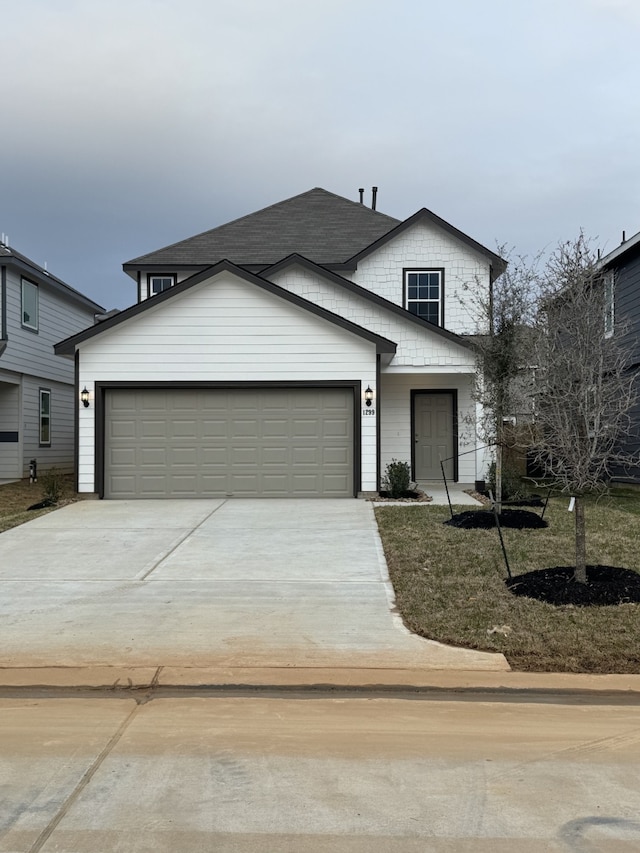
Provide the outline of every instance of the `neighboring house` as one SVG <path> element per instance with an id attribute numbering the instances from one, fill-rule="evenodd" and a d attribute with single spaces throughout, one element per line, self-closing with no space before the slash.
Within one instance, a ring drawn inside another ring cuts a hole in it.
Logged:
<path id="1" fill-rule="evenodd" d="M 411 463 L 413 479 L 421 483 L 441 479 L 441 459 L 450 478 L 472 484 L 484 475 L 485 459 L 475 448 L 474 355 L 466 335 L 476 331 L 475 318 L 465 309 L 463 285 L 485 288 L 506 266 L 501 258 L 425 208 L 402 222 L 358 203 L 316 188 L 247 216 L 125 263 L 124 270 L 137 281 L 138 303 L 107 320 L 56 345 L 56 352 L 78 360 L 78 387 L 87 391 L 88 405 L 79 407 L 78 489 L 113 498 L 223 496 L 351 496 L 378 491 L 387 464 L 394 458 Z"/>
<path id="2" fill-rule="evenodd" d="M 2 238 L 0 245 L 0 480 L 14 480 L 29 476 L 30 461 L 34 458 L 40 471 L 55 466 L 67 473 L 74 470 L 74 405 L 77 396 L 74 391 L 74 367 L 68 360 L 55 355 L 53 346 L 60 338 L 77 332 L 92 324 L 96 313 L 105 310 L 7 245 Z"/>
<path id="3" fill-rule="evenodd" d="M 630 412 L 631 426 L 629 434 L 621 447 L 626 453 L 640 455 L 640 232 L 629 239 L 622 242 L 617 248 L 601 259 L 599 266 L 603 273 L 605 300 L 605 330 L 607 334 L 619 334 L 621 329 L 631 349 L 631 369 L 636 372 L 639 397 L 634 407 Z M 640 467 L 634 465 L 628 469 L 618 468 L 616 479 L 624 481 L 640 483 Z"/>

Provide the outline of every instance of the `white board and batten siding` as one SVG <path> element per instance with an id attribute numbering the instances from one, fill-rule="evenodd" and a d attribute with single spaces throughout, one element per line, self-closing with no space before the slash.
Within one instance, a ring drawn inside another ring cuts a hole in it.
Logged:
<path id="1" fill-rule="evenodd" d="M 362 382 L 362 388 L 375 385 L 376 365 L 376 345 L 225 271 L 148 309 L 125 322 L 80 345 L 80 387 L 86 386 L 94 399 L 96 382 L 170 383 L 193 382 L 283 383 Z M 95 491 L 94 451 L 95 431 L 93 403 L 88 409 L 80 408 L 79 437 L 79 489 L 85 492 Z M 376 487 L 376 418 L 363 418 L 361 439 L 362 455 L 362 490 L 373 491 Z"/>

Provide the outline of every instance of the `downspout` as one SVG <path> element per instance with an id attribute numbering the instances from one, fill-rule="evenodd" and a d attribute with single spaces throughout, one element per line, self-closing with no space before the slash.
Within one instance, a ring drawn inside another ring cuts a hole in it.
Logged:
<path id="1" fill-rule="evenodd" d="M 74 479 L 76 494 L 79 490 L 79 397 L 80 393 L 79 388 L 79 350 L 76 349 L 74 357 L 74 405 L 73 409 L 74 413 Z"/>
<path id="2" fill-rule="evenodd" d="M 3 342 L 6 346 L 6 341 L 8 340 L 7 325 L 7 296 L 6 292 L 7 274 L 7 268 L 5 264 L 0 267 L 0 288 L 1 294 L 0 317 L 0 356 L 4 349 Z"/>

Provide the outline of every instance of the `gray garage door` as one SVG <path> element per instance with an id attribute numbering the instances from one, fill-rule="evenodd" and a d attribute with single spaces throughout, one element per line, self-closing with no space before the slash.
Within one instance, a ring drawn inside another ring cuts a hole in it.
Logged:
<path id="1" fill-rule="evenodd" d="M 353 392 L 349 389 L 207 390 L 167 389 L 113 389 L 106 392 L 105 427 L 105 498 L 244 497 L 353 497 Z"/>

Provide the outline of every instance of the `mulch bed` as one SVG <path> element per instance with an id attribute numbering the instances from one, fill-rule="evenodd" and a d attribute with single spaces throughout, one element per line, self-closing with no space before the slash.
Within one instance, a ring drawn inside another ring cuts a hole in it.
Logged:
<path id="1" fill-rule="evenodd" d="M 496 526 L 494 513 L 484 510 L 469 510 L 455 515 L 443 523 L 448 525 L 463 529 L 492 529 Z M 548 522 L 535 513 L 523 510 L 516 510 L 504 509 L 500 515 L 500 526 L 506 528 L 525 529 L 548 528 Z"/>
<path id="2" fill-rule="evenodd" d="M 564 566 L 537 570 L 505 580 L 509 591 L 517 596 L 523 596 L 536 599 L 553 605 L 594 606 L 617 605 L 627 603 L 640 603 L 640 573 L 623 568 L 599 565 L 587 565 L 587 584 L 578 583 L 573 579 L 575 568 Z"/>
<path id="3" fill-rule="evenodd" d="M 377 502 L 396 502 L 400 501 L 405 502 L 409 502 L 424 503 L 432 501 L 432 497 L 421 491 L 410 490 L 410 491 L 403 492 L 399 498 L 392 498 L 389 491 L 380 491 L 377 496 L 371 499 Z"/>

